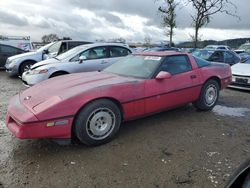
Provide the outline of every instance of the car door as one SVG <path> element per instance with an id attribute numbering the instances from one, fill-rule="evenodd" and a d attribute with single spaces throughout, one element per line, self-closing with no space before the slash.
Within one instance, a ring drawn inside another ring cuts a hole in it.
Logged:
<path id="1" fill-rule="evenodd" d="M 99 46 L 101 47 L 97 47 L 91 48 L 82 52 L 72 59 L 71 62 L 73 63 L 71 67 L 73 68 L 72 72 L 86 72 L 97 71 L 102 70 L 107 67 L 109 63 L 108 62 L 109 60 L 107 52 L 107 47 L 105 46 Z M 81 55 L 86 60 L 80 61 L 80 59 Z"/>
<path id="2" fill-rule="evenodd" d="M 193 71 L 188 56 L 184 55 L 178 55 L 176 56 L 171 56 L 166 58 L 162 64 L 158 72 L 162 71 L 169 72 L 172 76 L 171 78 L 162 80 L 151 79 L 146 81 L 145 86 L 145 109 L 146 113 L 151 113 L 163 110 L 164 109 L 175 107 L 187 103 L 192 102 L 196 99 L 199 89 L 196 87 L 197 83 L 193 80 L 198 78 L 197 72 Z"/>
<path id="3" fill-rule="evenodd" d="M 130 54 L 131 52 L 130 50 L 124 47 L 118 46 L 109 46 L 108 50 L 109 52 L 109 56 L 110 58 L 108 62 L 107 61 L 108 65 L 109 66 L 114 63 L 121 59 L 121 58 Z"/>

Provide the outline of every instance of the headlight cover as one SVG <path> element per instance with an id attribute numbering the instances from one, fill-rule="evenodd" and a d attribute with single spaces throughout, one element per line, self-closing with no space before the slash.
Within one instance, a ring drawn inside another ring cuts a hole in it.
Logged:
<path id="1" fill-rule="evenodd" d="M 15 59 L 11 61 L 9 60 L 7 60 L 6 64 L 10 66 L 10 67 L 14 67 L 18 61 L 18 59 Z"/>
<path id="2" fill-rule="evenodd" d="M 29 71 L 29 74 L 33 75 L 34 74 L 43 74 L 48 72 L 48 69 L 41 69 L 39 70 L 33 70 Z"/>

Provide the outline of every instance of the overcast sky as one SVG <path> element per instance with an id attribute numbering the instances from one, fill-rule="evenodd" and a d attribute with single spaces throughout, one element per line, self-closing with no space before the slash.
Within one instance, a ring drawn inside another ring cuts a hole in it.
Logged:
<path id="1" fill-rule="evenodd" d="M 156 9 L 160 5 L 155 3 L 155 0 L 38 0 L 0 0 L 0 35 L 23 35 L 31 36 L 32 40 L 39 41 L 44 34 L 55 33 L 61 37 L 68 36 L 74 39 L 79 39 L 92 41 L 96 39 L 105 39 L 122 37 L 131 41 L 143 41 L 145 36 L 149 36 L 155 41 L 168 40 L 161 25 L 161 18 Z M 222 40 L 231 38 L 250 37 L 250 15 L 249 10 L 250 4 L 250 0 L 233 0 L 239 9 L 237 13 L 241 18 L 241 20 L 224 14 L 219 14 L 213 17 L 210 24 L 201 30 L 201 39 L 207 39 Z M 177 24 L 178 28 L 175 31 L 174 42 L 190 40 L 190 34 L 194 33 L 192 28 L 190 15 L 194 11 L 188 6 L 182 6 L 177 11 Z"/>

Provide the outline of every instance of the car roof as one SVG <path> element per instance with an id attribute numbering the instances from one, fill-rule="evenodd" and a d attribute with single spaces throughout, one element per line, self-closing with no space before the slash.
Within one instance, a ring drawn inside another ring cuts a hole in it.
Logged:
<path id="1" fill-rule="evenodd" d="M 80 47 L 89 48 L 103 46 L 115 46 L 124 47 L 129 49 L 127 45 L 122 43 L 92 43 L 94 44 L 90 44 L 80 45 Z"/>
<path id="2" fill-rule="evenodd" d="M 180 55 L 188 55 L 188 53 L 181 52 L 171 51 L 163 51 L 159 52 L 137 52 L 133 53 L 133 55 L 137 55 L 148 56 L 162 56 L 160 57 L 165 56 Z"/>
<path id="3" fill-rule="evenodd" d="M 224 49 L 200 49 L 195 51 L 207 51 L 212 52 L 221 51 L 226 52 L 224 51 L 228 51 L 232 52 L 230 50 Z"/>

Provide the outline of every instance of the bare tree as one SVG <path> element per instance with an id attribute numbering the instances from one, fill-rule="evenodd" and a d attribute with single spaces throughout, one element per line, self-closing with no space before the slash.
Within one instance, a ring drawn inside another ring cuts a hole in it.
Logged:
<path id="1" fill-rule="evenodd" d="M 194 46 L 196 49 L 197 45 L 199 36 L 199 29 L 208 24 L 211 20 L 211 16 L 216 14 L 217 13 L 222 12 L 220 13 L 225 13 L 232 16 L 236 16 L 236 12 L 237 8 L 235 4 L 234 4 L 229 0 L 188 0 L 189 3 L 191 3 L 195 10 L 195 14 L 193 15 L 191 15 L 193 21 L 192 25 L 193 25 L 195 29 L 195 33 L 193 37 L 194 39 Z M 230 9 L 232 8 L 234 9 L 234 13 L 228 10 Z"/>
<path id="2" fill-rule="evenodd" d="M 169 41 L 170 48 L 171 47 L 173 42 L 174 28 L 176 28 L 176 13 L 175 13 L 177 5 L 179 4 L 174 0 L 164 0 L 164 5 L 159 7 L 158 10 L 162 15 L 163 20 L 162 23 L 163 27 L 165 27 L 167 28 L 166 33 L 168 37 L 169 35 L 170 40 Z"/>
<path id="3" fill-rule="evenodd" d="M 151 45 L 152 38 L 149 36 L 145 36 L 144 40 L 144 44 L 146 47 L 150 47 Z"/>

